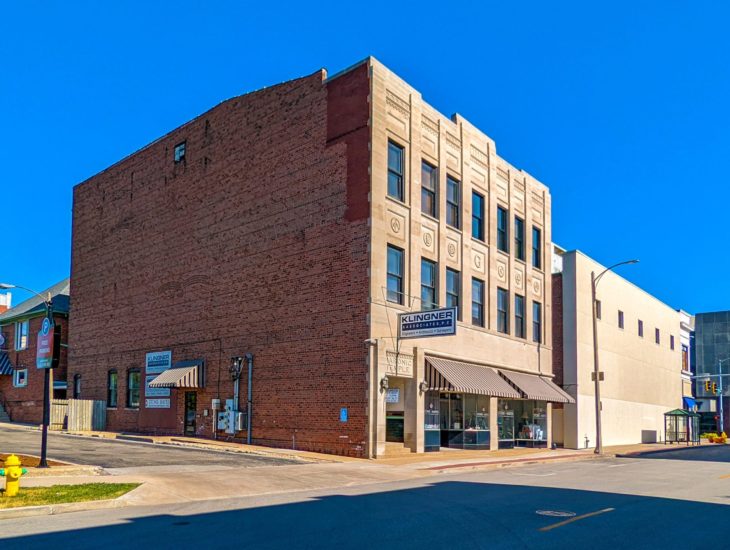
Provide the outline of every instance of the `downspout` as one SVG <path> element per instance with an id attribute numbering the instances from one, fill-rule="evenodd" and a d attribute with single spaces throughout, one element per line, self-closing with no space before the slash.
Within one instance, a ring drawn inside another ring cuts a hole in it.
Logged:
<path id="1" fill-rule="evenodd" d="M 253 353 L 246 353 L 245 357 L 248 363 L 248 371 L 247 394 L 247 444 L 251 445 L 252 439 L 252 382 L 253 360 Z"/>

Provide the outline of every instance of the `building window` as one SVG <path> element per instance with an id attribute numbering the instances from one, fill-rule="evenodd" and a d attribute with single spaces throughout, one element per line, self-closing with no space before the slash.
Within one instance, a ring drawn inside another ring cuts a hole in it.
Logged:
<path id="1" fill-rule="evenodd" d="M 508 218 L 506 209 L 499 207 L 497 209 L 497 246 L 500 251 L 507 253 L 509 252 L 508 239 Z"/>
<path id="2" fill-rule="evenodd" d="M 682 370 L 685 371 L 689 371 L 689 347 L 683 344 L 681 347 L 682 359 Z"/>
<path id="3" fill-rule="evenodd" d="M 525 338 L 525 320 L 524 301 L 524 297 L 519 295 L 515 295 L 515 336 L 522 338 Z"/>
<path id="4" fill-rule="evenodd" d="M 596 317 L 599 321 L 601 318 L 601 302 L 600 300 L 596 300 L 595 303 L 596 315 Z"/>
<path id="5" fill-rule="evenodd" d="M 26 320 L 15 323 L 15 350 L 19 351 L 27 349 L 28 345 L 29 326 L 29 322 L 30 321 Z"/>
<path id="6" fill-rule="evenodd" d="M 436 168 L 424 161 L 422 163 L 422 174 L 421 178 L 422 192 L 422 212 L 434 217 L 438 217 L 437 210 L 438 208 L 437 203 L 438 173 Z"/>
<path id="7" fill-rule="evenodd" d="M 73 390 L 72 394 L 74 399 L 80 399 L 81 395 L 81 374 L 75 374 L 73 380 Z"/>
<path id="8" fill-rule="evenodd" d="M 509 334 L 509 321 L 508 323 L 509 314 L 508 291 L 499 287 L 497 290 L 497 329 L 499 333 Z"/>
<path id="9" fill-rule="evenodd" d="M 26 387 L 28 383 L 28 379 L 27 377 L 28 373 L 28 369 L 15 369 L 13 372 L 13 386 L 16 388 L 21 388 Z"/>
<path id="10" fill-rule="evenodd" d="M 140 385 L 141 375 L 139 369 L 132 369 L 128 371 L 127 380 L 127 395 L 126 404 L 127 408 L 139 408 L 140 404 Z"/>
<path id="11" fill-rule="evenodd" d="M 186 154 L 186 142 L 184 141 L 175 146 L 174 151 L 174 162 L 177 163 L 184 162 Z"/>
<path id="12" fill-rule="evenodd" d="M 404 260 L 404 251 L 391 245 L 388 245 L 387 252 L 387 300 L 394 303 L 403 304 L 403 282 Z"/>
<path id="13" fill-rule="evenodd" d="M 446 223 L 455 228 L 460 228 L 460 182 L 449 176 L 447 176 L 447 201 Z"/>
<path id="14" fill-rule="evenodd" d="M 638 336 L 643 338 L 644 336 L 644 327 L 643 322 L 642 320 L 638 320 Z"/>
<path id="15" fill-rule="evenodd" d="M 655 330 L 655 342 L 656 344 L 660 344 L 660 330 L 661 329 L 657 328 Z"/>
<path id="16" fill-rule="evenodd" d="M 485 285 L 484 281 L 476 278 L 472 278 L 472 324 L 477 326 L 484 327 L 485 323 L 484 306 L 484 291 Z"/>
<path id="17" fill-rule="evenodd" d="M 116 370 L 111 370 L 108 372 L 107 389 L 107 407 L 112 408 L 117 408 L 118 384 L 118 375 Z"/>
<path id="18" fill-rule="evenodd" d="M 620 310 L 618 312 L 618 327 L 621 329 L 625 328 L 624 327 L 624 312 Z"/>
<path id="19" fill-rule="evenodd" d="M 424 311 L 438 307 L 437 274 L 437 266 L 435 262 L 422 258 L 421 265 L 421 306 Z"/>
<path id="20" fill-rule="evenodd" d="M 541 230 L 538 228 L 533 226 L 532 231 L 532 264 L 534 268 L 541 269 L 542 267 L 542 249 Z"/>
<path id="21" fill-rule="evenodd" d="M 675 340 L 674 335 L 670 335 L 670 349 L 673 350 L 675 349 Z"/>
<path id="22" fill-rule="evenodd" d="M 515 252 L 517 259 L 524 261 L 525 259 L 525 248 L 524 244 L 525 238 L 525 229 L 524 220 L 516 216 L 515 217 L 514 221 L 515 225 L 515 233 L 514 237 L 515 243 Z"/>
<path id="23" fill-rule="evenodd" d="M 404 163 L 404 148 L 389 140 L 388 143 L 388 195 L 402 202 L 404 201 L 404 175 L 403 171 Z"/>
<path id="24" fill-rule="evenodd" d="M 542 343 L 542 308 L 541 303 L 533 301 L 533 316 L 532 320 L 533 330 L 533 342 L 538 343 Z"/>
<path id="25" fill-rule="evenodd" d="M 446 268 L 446 307 L 451 308 L 457 308 L 457 318 L 462 318 L 459 309 L 460 303 L 460 275 L 459 271 Z"/>
<path id="26" fill-rule="evenodd" d="M 484 197 L 479 193 L 473 192 L 472 195 L 472 236 L 476 239 L 483 241 L 485 240 L 484 210 L 485 201 Z"/>

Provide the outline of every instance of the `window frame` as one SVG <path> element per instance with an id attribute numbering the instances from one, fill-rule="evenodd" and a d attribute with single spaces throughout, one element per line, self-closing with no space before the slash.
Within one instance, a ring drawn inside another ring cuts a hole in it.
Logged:
<path id="1" fill-rule="evenodd" d="M 438 192 L 439 183 L 438 172 L 438 168 L 426 161 L 422 159 L 421 178 L 421 212 L 438 220 L 439 215 Z M 432 211 L 428 211 L 424 208 L 425 198 L 428 196 L 432 201 Z M 433 185 L 433 189 L 428 188 L 425 184 L 426 178 Z M 428 178 L 424 177 L 426 173 L 425 169 L 427 166 L 430 170 Z"/>
<path id="2" fill-rule="evenodd" d="M 496 309 L 497 307 L 497 332 L 504 334 L 510 334 L 510 323 L 509 321 L 510 317 L 509 290 L 499 287 L 498 286 L 497 291 Z M 502 303 L 504 305 L 503 309 L 499 309 Z"/>
<path id="3" fill-rule="evenodd" d="M 533 300 L 532 304 L 533 304 L 532 312 L 533 342 L 538 344 L 542 344 L 543 340 L 542 329 L 542 303 L 537 301 Z"/>
<path id="4" fill-rule="evenodd" d="M 485 196 L 473 190 L 472 193 L 472 237 L 484 243 L 486 238 L 485 225 L 485 207 L 486 203 Z M 475 215 L 476 210 L 475 206 L 477 202 L 480 202 L 480 216 Z"/>
<path id="5" fill-rule="evenodd" d="M 476 277 L 472 277 L 472 307 L 471 309 L 472 325 L 481 327 L 485 327 L 485 281 Z M 475 306 L 477 307 L 478 317 L 475 318 L 474 311 L 475 313 Z M 475 300 L 475 294 L 478 296 L 479 300 Z"/>
<path id="6" fill-rule="evenodd" d="M 28 386 L 28 368 L 16 368 L 13 372 L 13 388 L 24 388 Z M 20 380 L 22 376 L 22 381 Z"/>
<path id="7" fill-rule="evenodd" d="M 438 309 L 438 264 L 434 261 L 428 259 L 422 256 L 421 261 L 421 309 L 425 310 Z M 424 266 L 426 266 L 432 270 L 432 278 L 431 285 L 424 282 L 424 272 L 425 274 Z M 424 300 L 424 290 L 433 294 L 433 300 L 427 304 Z"/>
<path id="8" fill-rule="evenodd" d="M 30 333 L 29 326 L 30 319 L 24 319 L 26 320 L 17 321 L 15 324 L 15 347 L 14 345 L 15 351 L 23 351 L 28 349 L 29 343 L 29 337 Z"/>
<path id="9" fill-rule="evenodd" d="M 405 269 L 405 250 L 394 245 L 388 244 L 387 246 L 386 261 L 386 301 L 402 305 L 404 304 L 404 291 Z M 399 273 L 391 273 L 390 256 L 391 251 L 399 253 Z M 392 300 L 391 295 L 390 282 L 392 278 L 397 281 L 398 288 L 397 293 L 397 300 Z"/>
<path id="10" fill-rule="evenodd" d="M 461 272 L 447 267 L 446 270 L 446 283 L 445 281 L 446 298 L 445 307 L 455 307 L 457 310 L 457 319 L 461 321 L 461 296 L 462 292 L 461 277 Z M 449 276 L 452 275 L 455 282 L 456 289 L 456 293 L 450 291 L 450 281 Z M 455 300 L 456 305 L 453 304 Z"/>
<path id="11" fill-rule="evenodd" d="M 127 370 L 126 404 L 126 408 L 131 409 L 139 409 L 141 404 L 141 369 L 135 367 Z M 136 374 L 138 379 L 136 388 L 132 387 L 132 377 Z M 133 398 L 133 394 L 136 390 L 136 406 L 134 403 Z"/>
<path id="12" fill-rule="evenodd" d="M 644 337 L 644 325 L 643 320 L 639 319 L 638 322 L 638 326 L 637 333 L 638 331 L 638 336 L 642 338 Z"/>
<path id="13" fill-rule="evenodd" d="M 515 214 L 514 219 L 514 236 L 515 254 L 515 258 L 524 262 L 526 257 L 525 254 L 525 220 Z"/>
<path id="14" fill-rule="evenodd" d="M 673 352 L 675 349 L 675 338 L 673 334 L 670 334 L 670 348 Z"/>
<path id="15" fill-rule="evenodd" d="M 118 390 L 119 386 L 118 381 L 118 371 L 115 369 L 110 369 L 107 373 L 107 408 L 118 408 Z M 112 388 L 112 377 L 114 380 L 114 385 Z M 111 400 L 113 395 L 113 401 Z"/>
<path id="16" fill-rule="evenodd" d="M 624 313 L 622 310 L 618 310 L 618 318 L 617 320 L 619 329 L 624 329 L 625 322 Z"/>
<path id="17" fill-rule="evenodd" d="M 532 264 L 534 268 L 538 269 L 542 269 L 542 233 L 541 229 L 533 225 L 532 228 Z"/>
<path id="18" fill-rule="evenodd" d="M 525 298 L 523 295 L 515 294 L 514 297 L 514 335 L 519 338 L 526 339 L 525 312 Z"/>
<path id="19" fill-rule="evenodd" d="M 388 139 L 387 160 L 387 187 L 386 192 L 388 196 L 402 203 L 405 203 L 405 147 L 399 144 L 392 139 Z M 391 167 L 391 150 L 398 152 L 400 157 L 400 166 L 399 171 L 395 168 Z M 397 178 L 397 195 L 391 194 L 391 174 Z"/>
<path id="20" fill-rule="evenodd" d="M 655 343 L 658 345 L 662 344 L 661 343 L 661 335 L 660 330 L 659 328 L 655 328 Z"/>
<path id="21" fill-rule="evenodd" d="M 446 194 L 446 223 L 447 225 L 456 229 L 461 229 L 461 181 L 448 174 L 447 173 Z M 456 202 L 450 201 L 450 192 L 452 188 L 452 183 L 456 190 Z M 455 222 L 456 223 L 452 223 L 454 220 L 449 221 L 451 216 L 455 216 Z"/>
<path id="22" fill-rule="evenodd" d="M 187 150 L 186 143 L 186 139 L 174 146 L 173 151 L 173 155 L 174 163 L 177 164 L 186 162 L 186 154 Z"/>
<path id="23" fill-rule="evenodd" d="M 496 233 L 497 243 L 497 249 L 509 255 L 509 213 L 507 209 L 497 204 L 497 229 Z"/>

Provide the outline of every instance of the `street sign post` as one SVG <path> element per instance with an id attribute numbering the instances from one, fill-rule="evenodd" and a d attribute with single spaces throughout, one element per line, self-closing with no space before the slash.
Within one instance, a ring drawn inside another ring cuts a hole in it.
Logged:
<path id="1" fill-rule="evenodd" d="M 37 340 L 36 361 L 36 365 L 38 369 L 49 369 L 52 367 L 53 359 L 54 337 L 54 332 L 52 324 L 49 318 L 47 317 L 43 319 L 42 327 L 38 334 Z"/>
<path id="2" fill-rule="evenodd" d="M 445 308 L 413 313 L 399 313 L 398 334 L 398 339 L 444 336 L 454 335 L 456 332 L 457 316 L 457 312 L 456 308 Z"/>

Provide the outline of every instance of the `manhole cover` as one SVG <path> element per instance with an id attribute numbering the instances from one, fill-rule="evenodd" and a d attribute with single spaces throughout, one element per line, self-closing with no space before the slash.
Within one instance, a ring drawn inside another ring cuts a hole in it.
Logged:
<path id="1" fill-rule="evenodd" d="M 536 510 L 536 514 L 545 516 L 554 517 L 572 517 L 576 515 L 575 512 L 555 510 Z"/>

